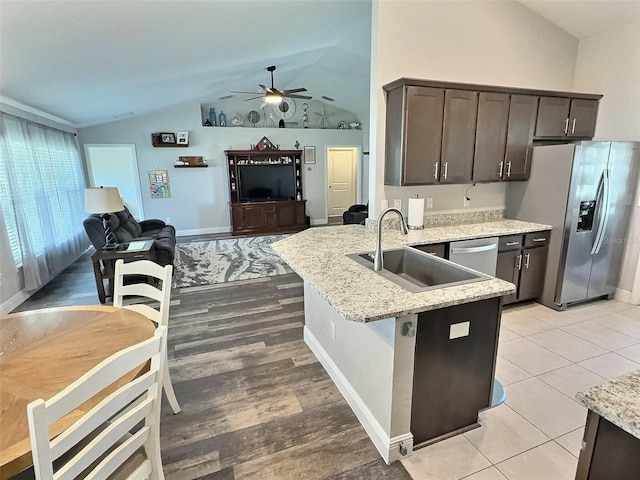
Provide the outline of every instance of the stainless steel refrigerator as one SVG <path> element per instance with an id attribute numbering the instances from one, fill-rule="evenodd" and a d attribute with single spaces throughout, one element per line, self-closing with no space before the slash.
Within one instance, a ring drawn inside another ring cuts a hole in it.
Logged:
<path id="1" fill-rule="evenodd" d="M 525 182 L 511 182 L 507 188 L 505 217 L 553 225 L 550 238 L 549 253 L 543 292 L 538 302 L 561 311 L 571 304 L 602 297 L 612 298 L 616 288 L 623 251 L 626 243 L 627 228 L 638 181 L 638 165 L 640 161 L 640 142 L 581 142 L 571 144 L 536 146 L 533 150 L 530 179 Z"/>

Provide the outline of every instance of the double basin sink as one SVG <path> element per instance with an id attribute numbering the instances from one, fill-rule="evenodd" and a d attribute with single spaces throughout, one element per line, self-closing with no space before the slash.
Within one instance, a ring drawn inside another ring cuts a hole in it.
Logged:
<path id="1" fill-rule="evenodd" d="M 487 280 L 492 278 L 486 275 L 413 248 L 405 247 L 400 249 L 383 251 L 383 269 L 376 273 L 409 291 L 415 293 Z M 373 270 L 373 256 L 370 252 L 361 254 L 352 254 L 346 255 L 363 266 Z"/>

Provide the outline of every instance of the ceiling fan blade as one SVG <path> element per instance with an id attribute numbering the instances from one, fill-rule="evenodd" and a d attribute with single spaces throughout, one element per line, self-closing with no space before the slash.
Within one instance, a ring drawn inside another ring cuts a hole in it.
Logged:
<path id="1" fill-rule="evenodd" d="M 292 94 L 288 94 L 286 95 L 282 95 L 289 98 L 304 99 L 305 99 L 309 100 L 313 98 L 312 96 L 307 96 Z"/>
<path id="2" fill-rule="evenodd" d="M 259 85 L 264 91 L 268 93 L 272 93 L 274 89 L 264 86 L 266 85 L 259 84 Z"/>
<path id="3" fill-rule="evenodd" d="M 231 93 L 249 94 L 257 95 L 261 95 L 264 93 L 262 92 L 256 92 L 238 91 L 231 91 Z"/>
<path id="4" fill-rule="evenodd" d="M 308 90 L 305 88 L 297 88 L 295 89 L 291 89 L 283 90 L 282 93 L 284 94 L 295 93 L 304 92 Z"/>
<path id="5" fill-rule="evenodd" d="M 248 98 L 243 101 L 248 101 L 261 98 L 265 98 L 264 97 L 262 94 L 258 94 L 259 96 Z"/>

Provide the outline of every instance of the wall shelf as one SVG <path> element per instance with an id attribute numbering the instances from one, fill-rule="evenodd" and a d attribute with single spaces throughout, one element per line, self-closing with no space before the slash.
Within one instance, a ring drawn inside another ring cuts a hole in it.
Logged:
<path id="1" fill-rule="evenodd" d="M 158 148 L 184 148 L 189 147 L 189 143 L 183 144 L 185 143 L 165 143 L 161 142 L 161 137 L 160 133 L 151 133 L 151 142 L 153 147 Z"/>
<path id="2" fill-rule="evenodd" d="M 210 165 L 174 165 L 174 168 L 206 168 Z"/>

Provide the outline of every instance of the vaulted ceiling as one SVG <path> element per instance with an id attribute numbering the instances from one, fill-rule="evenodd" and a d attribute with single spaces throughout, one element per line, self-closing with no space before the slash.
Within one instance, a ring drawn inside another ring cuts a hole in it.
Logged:
<path id="1" fill-rule="evenodd" d="M 315 99 L 325 95 L 335 99 L 336 105 L 360 114 L 368 108 L 371 0 L 203 0 L 199 1 L 89 0 L 0 0 L 0 101 L 25 105 L 47 113 L 77 127 L 106 123 L 123 116 L 142 115 L 188 102 L 212 102 L 234 90 L 259 91 L 257 85 L 270 83 L 267 66 L 276 64 L 275 85 L 279 88 L 306 87 Z M 559 1 L 519 0 L 523 5 L 546 18 L 577 38 L 583 38 L 617 26 L 640 21 L 640 1 Z"/>

